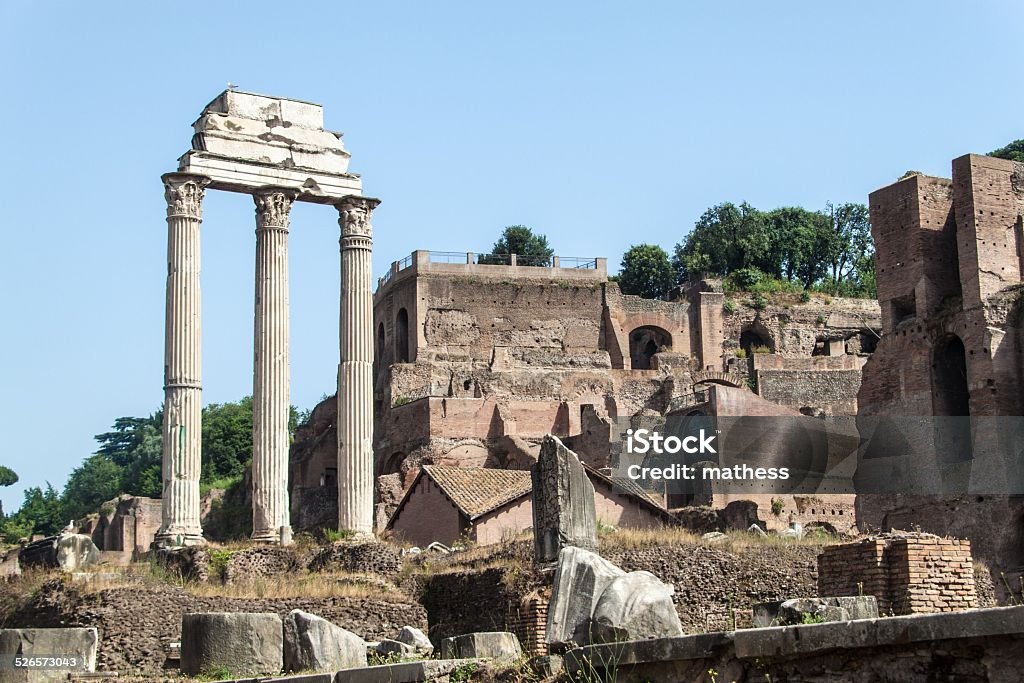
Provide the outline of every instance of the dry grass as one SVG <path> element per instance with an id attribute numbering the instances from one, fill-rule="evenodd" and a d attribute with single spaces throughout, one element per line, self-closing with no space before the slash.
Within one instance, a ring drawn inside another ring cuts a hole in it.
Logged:
<path id="1" fill-rule="evenodd" d="M 32 599 L 47 580 L 54 578 L 55 574 L 47 570 L 31 568 L 22 571 L 21 575 L 5 580 L 0 580 L 0 626 L 1 628 L 14 613 Z"/>
<path id="2" fill-rule="evenodd" d="M 225 584 L 218 581 L 202 582 L 182 579 L 178 574 L 168 571 L 155 562 L 133 564 L 118 579 L 75 584 L 82 593 L 92 593 L 104 590 L 149 586 L 170 586 L 200 597 L 222 597 L 244 599 L 319 599 L 336 597 L 349 598 L 379 598 L 384 594 L 392 601 L 409 599 L 394 585 L 372 574 L 337 572 L 312 573 L 301 571 L 267 577 L 256 577 Z"/>
<path id="3" fill-rule="evenodd" d="M 787 547 L 800 546 L 819 547 L 839 542 L 839 537 L 822 534 L 809 534 L 801 538 L 792 538 L 771 534 L 764 536 L 743 531 L 726 531 L 725 538 L 714 541 L 704 540 L 701 535 L 680 527 L 662 527 L 664 528 L 640 529 L 621 528 L 600 533 L 599 544 L 603 550 L 619 550 L 638 549 L 659 546 L 702 545 L 736 553 L 764 547 Z"/>
<path id="4" fill-rule="evenodd" d="M 394 586 L 372 575 L 340 573 L 300 573 L 269 577 L 260 577 L 228 584 L 188 582 L 181 587 L 190 594 L 202 597 L 221 597 L 245 599 L 282 599 L 305 598 L 316 599 L 337 597 L 356 598 L 379 598 L 385 594 L 391 599 L 402 596 Z"/>

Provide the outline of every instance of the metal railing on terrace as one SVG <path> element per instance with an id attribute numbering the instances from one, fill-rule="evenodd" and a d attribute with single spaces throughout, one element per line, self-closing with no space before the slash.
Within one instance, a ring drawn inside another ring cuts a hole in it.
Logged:
<path id="1" fill-rule="evenodd" d="M 708 399 L 707 391 L 703 390 L 693 392 L 673 398 L 669 402 L 667 412 L 669 413 L 682 410 L 700 405 L 706 403 Z"/>
<path id="2" fill-rule="evenodd" d="M 378 280 L 378 289 L 384 286 L 397 274 L 413 265 L 430 263 L 473 266 L 504 266 L 594 270 L 601 270 L 603 259 L 597 258 L 558 256 L 545 257 L 532 255 L 504 254 L 478 254 L 471 252 L 425 251 L 414 252 L 401 260 L 393 262 L 388 272 Z"/>

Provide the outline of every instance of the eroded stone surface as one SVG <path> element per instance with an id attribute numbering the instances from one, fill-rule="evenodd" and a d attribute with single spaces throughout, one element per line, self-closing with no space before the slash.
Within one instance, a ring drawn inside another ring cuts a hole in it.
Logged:
<path id="1" fill-rule="evenodd" d="M 675 589 L 648 572 L 638 571 L 616 577 L 605 587 L 594 610 L 591 627 L 591 642 L 611 642 L 680 636 L 683 632 L 672 598 Z"/>
<path id="2" fill-rule="evenodd" d="M 535 550 L 535 562 L 547 563 L 559 560 L 559 552 L 568 545 L 583 549 L 593 549 L 597 547 L 597 537 L 594 489 L 576 454 L 564 446 L 556 436 L 549 435 L 544 438 L 537 464 L 532 467 L 533 487 L 533 507 Z"/>
<path id="3" fill-rule="evenodd" d="M 409 626 L 404 626 L 396 637 L 395 640 L 413 647 L 419 652 L 426 654 L 430 654 L 434 648 L 429 638 L 420 629 Z"/>
<path id="4" fill-rule="evenodd" d="M 285 671 L 311 671 L 324 672 L 367 665 L 366 646 L 362 638 L 318 616 L 299 610 L 292 610 L 285 619 L 283 625 L 283 658 Z"/>
<path id="5" fill-rule="evenodd" d="M 445 639 L 442 643 L 442 656 L 446 659 L 463 658 L 515 660 L 522 657 L 522 649 L 515 634 L 506 632 L 483 632 L 462 635 Z"/>
<path id="6" fill-rule="evenodd" d="M 89 536 L 81 534 L 67 534 L 59 537 L 56 543 L 56 556 L 59 567 L 66 572 L 74 572 L 89 568 L 99 563 L 101 555 Z"/>
<path id="7" fill-rule="evenodd" d="M 182 615 L 181 655 L 181 671 L 189 675 L 196 675 L 222 667 L 236 673 L 247 674 L 276 674 L 281 672 L 283 664 L 283 633 L 282 620 L 278 615 L 270 613 L 202 613 Z"/>
<path id="8" fill-rule="evenodd" d="M 570 643 L 583 644 L 589 642 L 589 627 L 591 618 L 605 588 L 615 579 L 626 574 L 622 570 L 593 552 L 574 547 L 566 547 L 560 553 L 555 575 L 551 599 L 548 608 L 546 639 L 549 645 L 563 646 Z"/>
<path id="9" fill-rule="evenodd" d="M 93 628 L 27 628 L 23 629 L 0 629 L 0 657 L 7 661 L 12 654 L 25 657 L 44 656 L 51 657 L 55 656 L 76 658 L 80 665 L 73 669 L 41 669 L 14 671 L 0 668 L 0 681 L 15 683 L 38 683 L 67 680 L 69 671 L 84 673 L 95 671 L 98 640 L 97 630 Z M 4 661 L 5 667 L 12 662 Z"/>

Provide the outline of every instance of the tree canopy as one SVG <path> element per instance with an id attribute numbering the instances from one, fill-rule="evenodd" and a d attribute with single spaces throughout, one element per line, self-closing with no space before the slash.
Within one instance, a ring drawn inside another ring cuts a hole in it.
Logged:
<path id="1" fill-rule="evenodd" d="M 19 479 L 18 475 L 8 467 L 0 465 L 0 486 L 6 487 L 15 484 Z"/>
<path id="2" fill-rule="evenodd" d="M 1024 163 L 1024 139 L 1018 139 L 1005 146 L 990 152 L 989 156 L 1005 159 L 1022 163 Z"/>
<path id="3" fill-rule="evenodd" d="M 55 534 L 71 519 L 78 519 L 99 510 L 101 504 L 123 493 L 149 497 L 160 497 L 162 493 L 162 409 L 146 417 L 120 417 L 115 420 L 111 430 L 94 436 L 100 447 L 72 471 L 61 494 L 48 484 L 45 490 L 36 487 L 26 490 L 21 508 L 0 523 L 0 533 L 8 543 L 36 533 Z M 204 408 L 202 433 L 203 465 L 200 482 L 208 486 L 216 481 L 221 486 L 226 479 L 239 479 L 252 458 L 252 398 L 244 397 L 241 401 L 209 405 Z M 293 434 L 295 429 L 310 413 L 290 408 L 289 433 Z M 0 465 L 0 485 L 12 476 L 11 484 L 17 481 L 17 475 Z"/>
<path id="4" fill-rule="evenodd" d="M 813 211 L 800 207 L 781 207 L 764 213 L 744 202 L 738 206 L 727 202 L 709 208 L 698 220 L 694 228 L 674 249 L 672 265 L 680 282 L 707 276 L 726 278 L 729 284 L 739 289 L 749 289 L 766 280 L 777 280 L 797 288 L 816 289 L 847 296 L 873 296 L 875 292 L 873 252 L 867 208 L 861 204 L 828 205 L 824 211 Z"/>
<path id="5" fill-rule="evenodd" d="M 491 249 L 490 259 L 483 257 L 482 262 L 499 264 L 508 262 L 494 257 L 516 254 L 518 265 L 546 266 L 550 264 L 554 251 L 549 245 L 547 238 L 543 235 L 535 234 L 530 228 L 520 225 L 506 226 L 501 235 Z"/>
<path id="6" fill-rule="evenodd" d="M 622 292 L 647 298 L 660 298 L 675 285 L 675 275 L 667 252 L 658 245 L 640 244 L 631 247 L 623 256 L 617 281 Z"/>

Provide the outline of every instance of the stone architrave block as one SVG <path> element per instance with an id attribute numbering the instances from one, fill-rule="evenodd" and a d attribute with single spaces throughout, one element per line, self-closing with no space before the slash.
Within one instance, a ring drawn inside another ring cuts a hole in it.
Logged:
<path id="1" fill-rule="evenodd" d="M 68 680 L 69 673 L 95 673 L 98 639 L 97 628 L 26 628 L 24 629 L 0 629 L 0 659 L 4 660 L 5 667 L 9 664 L 12 656 L 32 657 L 37 656 L 76 657 L 81 665 L 73 669 L 34 669 L 6 670 L 0 667 L 0 681 L 14 683 L 45 683 Z"/>
<path id="2" fill-rule="evenodd" d="M 279 674 L 283 669 L 283 627 L 281 617 L 272 613 L 194 613 L 182 615 L 181 654 L 180 664 L 182 673 L 193 676 L 222 667 L 237 675 Z"/>
<path id="3" fill-rule="evenodd" d="M 597 548 L 597 534 L 594 489 L 578 457 L 553 435 L 547 435 L 543 441 L 537 463 L 532 468 L 534 537 L 535 541 L 535 561 L 539 564 L 548 564 L 556 561 L 562 548 L 569 546 L 592 550 Z"/>
<path id="4" fill-rule="evenodd" d="M 617 642 L 680 636 L 684 633 L 672 599 L 674 587 L 661 581 L 651 573 L 644 571 L 636 571 L 615 578 L 605 587 L 594 610 L 591 625 L 590 642 Z"/>
<path id="5" fill-rule="evenodd" d="M 516 660 L 522 657 L 523 652 L 517 637 L 513 633 L 505 632 L 479 632 L 447 638 L 442 643 L 442 658 L 447 659 L 463 659 L 467 658 L 486 659 Z"/>
<path id="6" fill-rule="evenodd" d="M 617 578 L 625 575 L 624 571 L 594 552 L 570 546 L 562 549 L 556 569 L 552 594 L 548 609 L 546 640 L 549 645 L 585 644 L 589 639 L 590 620 L 605 588 Z"/>
<path id="7" fill-rule="evenodd" d="M 283 659 L 285 671 L 315 671 L 320 672 L 367 666 L 366 644 L 361 637 L 318 616 L 299 610 L 292 610 L 286 617 L 283 624 Z"/>

